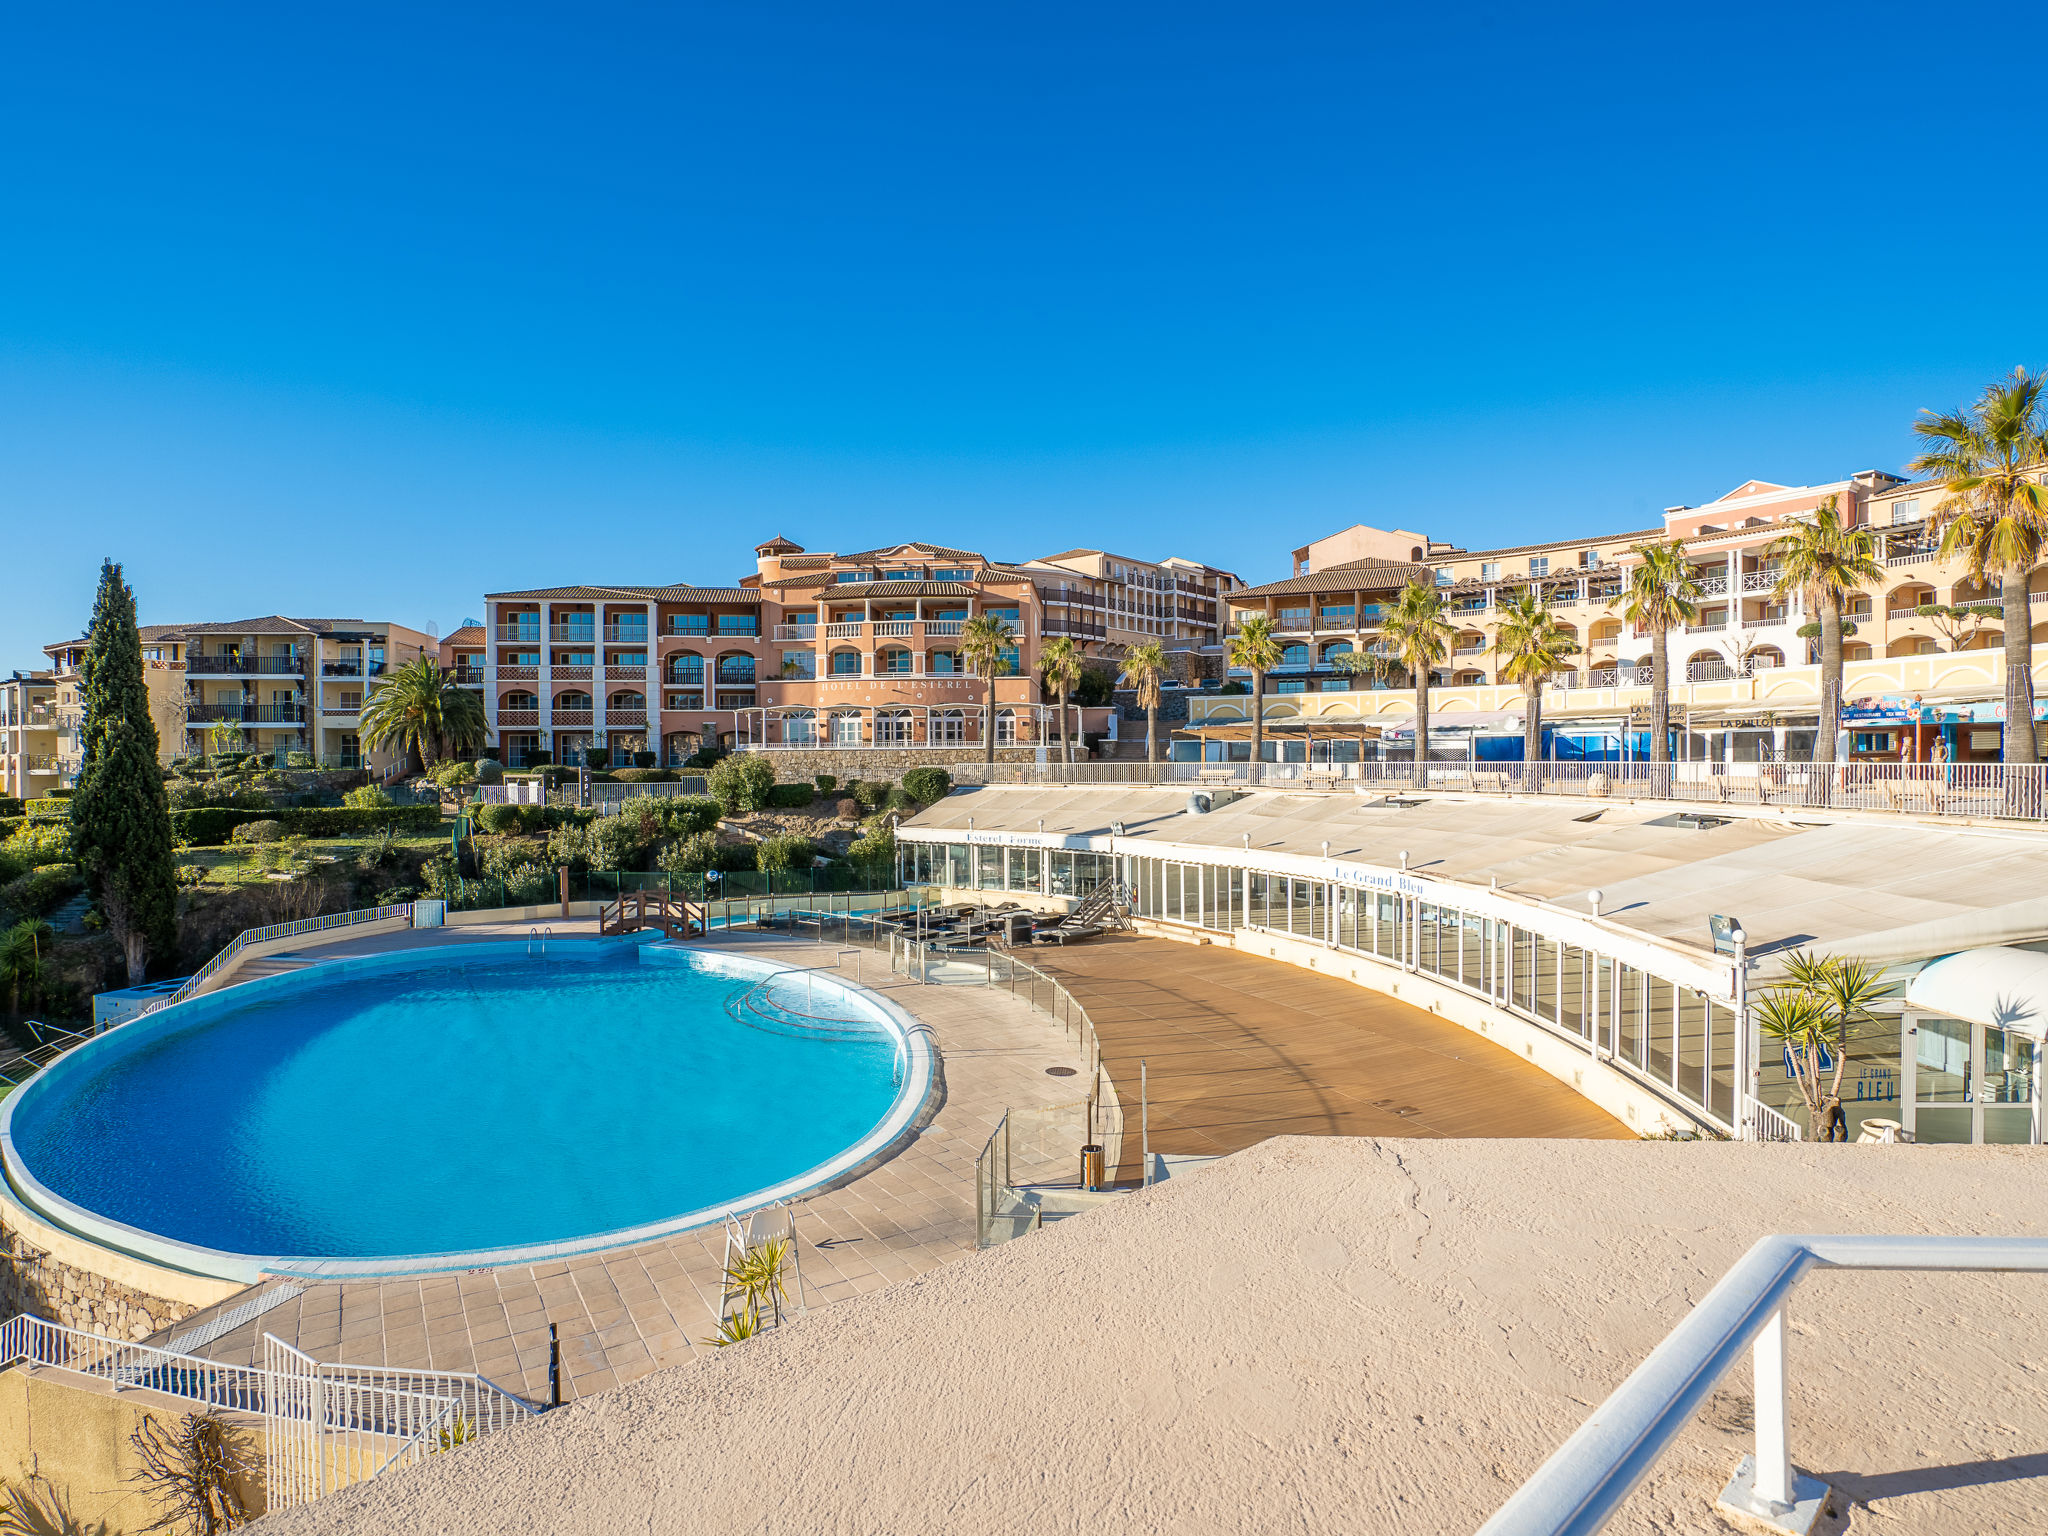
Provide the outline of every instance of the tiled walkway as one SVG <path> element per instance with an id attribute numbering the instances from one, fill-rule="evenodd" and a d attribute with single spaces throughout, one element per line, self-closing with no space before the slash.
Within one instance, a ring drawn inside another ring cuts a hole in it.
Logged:
<path id="1" fill-rule="evenodd" d="M 322 1361 L 478 1371 L 508 1389 L 538 1398 L 545 1395 L 549 1323 L 560 1330 L 565 1397 L 601 1391 L 687 1357 L 715 1327 L 724 1235 L 716 1228 L 571 1260 L 396 1280 L 320 1283 L 201 1351 L 216 1359 L 254 1360 L 268 1331 Z M 1066 1102 L 1085 1093 L 1077 1077 L 1050 1077 L 1048 1067 L 1086 1067 L 1059 1024 L 1014 998 L 973 987 L 927 986 L 877 975 L 873 956 L 865 964 L 866 980 L 933 1027 L 943 1060 L 945 1098 L 932 1124 L 899 1154 L 845 1186 L 803 1201 L 797 1218 L 805 1292 L 811 1305 L 825 1304 L 913 1277 L 972 1250 L 975 1218 L 973 1168 L 977 1154 L 1006 1107 Z M 427 934 L 399 933 L 338 940 L 293 952 L 313 961 L 432 941 Z M 817 962 L 814 947 L 733 935 L 718 944 L 800 964 Z M 442 941 L 526 936 L 519 931 L 446 930 Z M 558 934 L 587 929 L 589 924 L 555 924 Z"/>

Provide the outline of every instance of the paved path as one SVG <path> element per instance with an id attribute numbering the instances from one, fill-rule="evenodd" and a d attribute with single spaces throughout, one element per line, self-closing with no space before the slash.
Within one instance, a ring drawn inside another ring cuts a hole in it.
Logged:
<path id="1" fill-rule="evenodd" d="M 567 1397 L 605 1390 L 689 1357 L 716 1326 L 723 1232 L 716 1228 L 577 1259 L 396 1280 L 322 1283 L 199 1351 L 212 1358 L 254 1361 L 266 1331 L 324 1361 L 478 1371 L 507 1388 L 537 1398 L 545 1395 L 548 1324 L 559 1327 Z M 943 1059 L 945 1099 L 932 1125 L 893 1158 L 849 1184 L 802 1201 L 797 1220 L 804 1280 L 813 1307 L 904 1281 L 974 1250 L 974 1160 L 1009 1105 L 1058 1103 L 1085 1095 L 1084 1078 L 1048 1076 L 1050 1067 L 1086 1067 L 1060 1026 L 1022 1001 L 978 988 L 921 987 L 900 978 L 876 978 L 870 963 L 866 979 L 933 1027 Z M 432 942 L 428 932 L 346 936 L 293 952 L 294 959 L 318 960 Z M 818 963 L 816 947 L 731 935 L 717 945 L 801 964 Z M 462 943 L 506 933 L 455 928 L 439 935 Z M 172 1330 L 187 1331 L 206 1321 L 203 1313 Z M 557 924 L 557 932 L 587 930 L 586 924 Z"/>
<path id="2" fill-rule="evenodd" d="M 1123 934 L 1030 956 L 1036 965 L 1061 977 L 1094 1021 L 1107 1069 L 1135 1125 L 1140 1059 L 1149 1069 L 1150 1143 L 1154 1152 L 1204 1154 L 1230 1153 L 1277 1135 L 1632 1138 L 1634 1133 L 1572 1089 L 1490 1041 L 1425 1011 L 1338 979 L 1222 948 Z M 1122 1174 L 1136 1175 L 1136 1162 L 1127 1158 Z"/>

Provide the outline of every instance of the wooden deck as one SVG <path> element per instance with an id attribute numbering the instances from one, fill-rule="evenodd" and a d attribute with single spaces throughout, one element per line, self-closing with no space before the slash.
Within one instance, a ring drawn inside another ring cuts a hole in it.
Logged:
<path id="1" fill-rule="evenodd" d="M 1150 1144 L 1155 1153 L 1226 1154 L 1282 1134 L 1426 1137 L 1554 1137 L 1632 1139 L 1634 1133 L 1581 1095 L 1500 1046 L 1427 1012 L 1337 979 L 1221 948 L 1114 934 L 1079 946 L 1031 955 L 1034 963 L 1060 976 L 1094 1020 L 1105 1063 L 1135 1124 L 1141 1058 L 1149 1071 Z"/>

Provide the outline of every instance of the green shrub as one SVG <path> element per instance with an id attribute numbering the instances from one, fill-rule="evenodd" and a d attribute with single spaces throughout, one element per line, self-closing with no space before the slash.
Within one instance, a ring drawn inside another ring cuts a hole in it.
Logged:
<path id="1" fill-rule="evenodd" d="M 667 801 L 666 814 L 671 829 L 685 834 L 714 831 L 723 814 L 723 808 L 717 800 L 709 796 L 676 797 Z"/>
<path id="2" fill-rule="evenodd" d="M 196 887 L 205 884 L 210 873 L 206 866 L 193 864 L 177 866 L 175 877 L 178 885 L 185 887 Z"/>
<path id="3" fill-rule="evenodd" d="M 888 781 L 872 780 L 863 780 L 850 787 L 853 795 L 861 806 L 872 811 L 884 804 L 891 786 Z"/>
<path id="4" fill-rule="evenodd" d="M 584 755 L 586 766 L 593 770 L 601 770 L 610 767 L 611 756 L 609 748 L 587 748 Z"/>
<path id="5" fill-rule="evenodd" d="M 917 802 L 900 786 L 890 786 L 881 808 L 886 811 L 895 812 L 900 814 L 913 812 L 917 807 Z"/>
<path id="6" fill-rule="evenodd" d="M 282 821 L 262 819 L 245 822 L 231 830 L 230 841 L 239 844 L 260 844 L 277 842 L 285 836 L 285 829 Z"/>
<path id="7" fill-rule="evenodd" d="M 0 796 L 0 818 L 17 818 L 24 815 L 24 802 L 21 798 L 5 796 Z"/>
<path id="8" fill-rule="evenodd" d="M 629 783 L 674 782 L 678 776 L 675 772 L 650 765 L 642 765 L 634 767 L 615 770 L 611 776 L 615 782 Z"/>
<path id="9" fill-rule="evenodd" d="M 700 873 L 715 866 L 720 852 L 715 834 L 708 831 L 700 831 L 679 839 L 662 850 L 657 860 L 658 868 L 669 873 Z"/>
<path id="10" fill-rule="evenodd" d="M 809 839 L 792 835 L 767 837 L 755 846 L 755 867 L 763 872 L 810 868 L 815 849 Z"/>
<path id="11" fill-rule="evenodd" d="M 71 862 L 69 823 L 23 821 L 0 848 L 12 862 L 23 870 Z"/>
<path id="12" fill-rule="evenodd" d="M 839 782 L 835 775 L 827 773 L 815 776 L 814 782 L 819 798 L 831 798 Z"/>
<path id="13" fill-rule="evenodd" d="M 428 776 L 435 785 L 442 789 L 457 790 L 477 781 L 477 772 L 473 763 L 467 760 L 448 760 L 436 765 Z"/>
<path id="14" fill-rule="evenodd" d="M 476 784 L 493 785 L 502 783 L 504 776 L 503 766 L 493 757 L 481 757 L 474 763 L 474 776 Z"/>
<path id="15" fill-rule="evenodd" d="M 707 780 L 710 793 L 729 814 L 749 812 L 763 808 L 774 785 L 774 765 L 764 754 L 747 754 L 724 758 L 711 769 Z"/>
<path id="16" fill-rule="evenodd" d="M 503 876 L 503 900 L 507 906 L 529 906 L 540 905 L 557 898 L 559 891 L 559 876 L 557 871 L 539 862 L 529 861 L 514 868 Z"/>
<path id="17" fill-rule="evenodd" d="M 1218 690 L 1219 696 L 1238 696 L 1248 694 L 1249 690 L 1246 684 L 1237 680 L 1227 680 Z"/>
<path id="18" fill-rule="evenodd" d="M 25 814 L 31 818 L 69 816 L 69 806 L 65 799 L 52 796 L 28 800 L 25 806 Z"/>
<path id="19" fill-rule="evenodd" d="M 27 825 L 26 818 L 21 816 L 0 817 L 0 838 L 11 838 Z"/>
<path id="20" fill-rule="evenodd" d="M 813 786 L 806 783 L 774 784 L 770 790 L 766 804 L 769 808 L 792 809 L 806 809 L 816 797 Z"/>
<path id="21" fill-rule="evenodd" d="M 896 860 L 896 836 L 885 817 L 876 817 L 866 824 L 863 835 L 849 847 L 847 856 L 852 863 L 872 880 L 893 874 Z"/>
<path id="22" fill-rule="evenodd" d="M 385 809 L 394 805 L 390 795 L 380 786 L 367 784 L 350 790 L 343 797 L 344 805 L 350 809 L 361 810 Z"/>
<path id="23" fill-rule="evenodd" d="M 902 787 L 909 797 L 921 805 L 931 805 L 942 799 L 951 791 L 950 773 L 942 767 L 919 767 L 906 772 L 902 780 Z"/>
<path id="24" fill-rule="evenodd" d="M 511 804 L 492 804 L 484 806 L 477 814 L 476 821 L 482 831 L 492 834 L 513 834 L 524 830 L 527 824 L 523 807 Z"/>
<path id="25" fill-rule="evenodd" d="M 42 867 L 0 886 L 0 907 L 4 907 L 18 918 L 42 918 L 85 889 L 85 885 L 75 866 L 62 864 Z"/>
<path id="26" fill-rule="evenodd" d="M 76 794 L 75 788 L 52 788 L 47 793 L 49 798 L 60 800 L 68 800 Z"/>
<path id="27" fill-rule="evenodd" d="M 291 769 L 308 770 L 316 767 L 316 758 L 313 753 L 304 751 L 291 751 L 286 754 L 286 766 Z"/>
<path id="28" fill-rule="evenodd" d="M 859 820 L 862 808 L 858 800 L 849 797 L 840 799 L 835 805 L 835 813 L 839 818 L 851 820 Z"/>
<path id="29" fill-rule="evenodd" d="M 658 754 L 652 751 L 643 750 L 633 753 L 633 766 L 640 769 L 652 768 L 656 766 L 658 761 Z"/>
<path id="30" fill-rule="evenodd" d="M 547 750 L 534 750 L 527 755 L 527 766 L 537 768 L 545 767 L 552 764 L 552 752 Z"/>

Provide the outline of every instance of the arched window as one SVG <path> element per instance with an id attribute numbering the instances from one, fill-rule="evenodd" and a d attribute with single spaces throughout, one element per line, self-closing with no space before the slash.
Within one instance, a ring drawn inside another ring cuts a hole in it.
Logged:
<path id="1" fill-rule="evenodd" d="M 815 745 L 817 738 L 817 728 L 815 712 L 808 709 L 789 711 L 782 716 L 783 739 L 787 744 L 806 746 Z"/>
<path id="2" fill-rule="evenodd" d="M 908 744 L 913 740 L 912 725 L 912 712 L 906 709 L 877 711 L 874 722 L 874 736 L 876 744 Z"/>
<path id="3" fill-rule="evenodd" d="M 863 741 L 862 721 L 859 712 L 843 711 L 834 714 L 831 718 L 831 741 L 834 746 L 860 747 Z"/>
<path id="4" fill-rule="evenodd" d="M 965 740 L 965 717 L 963 709 L 950 708 L 932 713 L 928 718 L 928 744 L 962 744 Z"/>
<path id="5" fill-rule="evenodd" d="M 908 650 L 899 646 L 893 646 L 884 649 L 877 654 L 877 674 L 908 674 L 912 671 L 911 655 Z"/>
<path id="6" fill-rule="evenodd" d="M 701 687 L 704 680 L 704 657 L 694 653 L 679 653 L 667 658 L 665 678 L 669 684 Z"/>
<path id="7" fill-rule="evenodd" d="M 859 651 L 851 649 L 840 649 L 832 652 L 830 658 L 830 671 L 832 676 L 839 677 L 861 675 L 861 656 Z"/>
<path id="8" fill-rule="evenodd" d="M 594 708 L 592 695 L 585 691 L 573 689 L 556 694 L 554 704 L 555 709 L 566 711 L 588 711 Z"/>
<path id="9" fill-rule="evenodd" d="M 719 655 L 716 664 L 716 680 L 720 686 L 741 685 L 751 685 L 755 680 L 755 657 L 749 652 L 733 651 Z"/>
<path id="10" fill-rule="evenodd" d="M 1332 665 L 1337 656 L 1351 652 L 1353 648 L 1351 642 L 1339 640 L 1325 644 L 1322 649 L 1322 662 L 1325 666 Z"/>
<path id="11" fill-rule="evenodd" d="M 1311 664 L 1311 648 L 1305 643 L 1296 642 L 1286 645 L 1282 652 L 1282 665 L 1290 667 L 1305 667 Z"/>
<path id="12" fill-rule="evenodd" d="M 1017 723 L 1015 711 L 1007 708 L 997 710 L 996 721 L 996 741 L 998 745 L 1015 745 L 1017 741 Z"/>
<path id="13" fill-rule="evenodd" d="M 944 649 L 930 651 L 928 659 L 928 667 L 931 672 L 937 674 L 956 674 L 962 670 L 957 651 Z"/>
<path id="14" fill-rule="evenodd" d="M 500 710 L 531 711 L 539 709 L 539 698 L 534 692 L 523 690 L 514 690 L 501 696 L 499 704 Z"/>
<path id="15" fill-rule="evenodd" d="M 643 693 L 627 690 L 618 690 L 609 695 L 607 702 L 607 710 L 620 711 L 644 711 L 646 707 L 646 699 Z"/>

